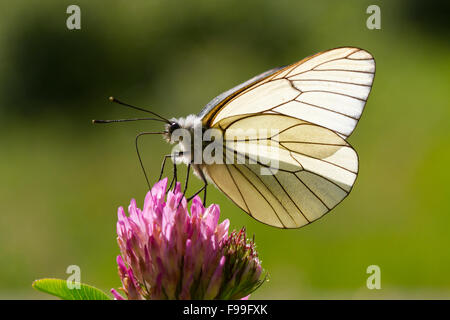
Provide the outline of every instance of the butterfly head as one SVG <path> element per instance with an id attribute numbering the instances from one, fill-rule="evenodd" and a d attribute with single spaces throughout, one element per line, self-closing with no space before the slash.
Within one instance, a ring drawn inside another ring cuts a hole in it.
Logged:
<path id="1" fill-rule="evenodd" d="M 173 143 L 172 138 L 173 133 L 177 130 L 181 128 L 180 124 L 178 121 L 178 119 L 169 119 L 170 123 L 165 124 L 165 128 L 163 136 L 166 141 L 170 143 Z"/>
<path id="2" fill-rule="evenodd" d="M 183 132 L 178 131 L 183 130 L 187 134 L 191 136 L 197 127 L 201 128 L 202 124 L 201 119 L 194 115 L 190 115 L 184 118 L 175 118 L 169 119 L 169 123 L 165 124 L 165 129 L 164 138 L 170 143 L 175 143 L 173 136 L 174 134 L 180 136 L 184 136 Z M 174 139 L 177 140 L 179 139 Z"/>
<path id="3" fill-rule="evenodd" d="M 180 124 L 178 122 L 174 121 L 167 125 L 167 131 L 169 135 L 172 135 L 174 131 L 180 128 Z"/>

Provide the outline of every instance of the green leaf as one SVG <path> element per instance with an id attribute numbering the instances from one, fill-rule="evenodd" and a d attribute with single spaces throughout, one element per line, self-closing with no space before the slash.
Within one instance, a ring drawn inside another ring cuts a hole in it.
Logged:
<path id="1" fill-rule="evenodd" d="M 76 287 L 72 289 L 69 288 L 66 280 L 45 278 L 47 279 L 44 279 L 35 280 L 32 285 L 35 289 L 58 297 L 64 300 L 111 300 L 111 298 L 105 293 L 99 289 L 89 285 L 80 283 L 76 283 L 72 284 Z M 75 284 L 79 287 L 78 289 Z"/>

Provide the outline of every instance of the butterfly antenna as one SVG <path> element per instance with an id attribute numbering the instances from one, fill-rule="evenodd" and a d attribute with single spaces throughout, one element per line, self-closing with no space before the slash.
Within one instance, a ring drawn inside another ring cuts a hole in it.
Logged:
<path id="1" fill-rule="evenodd" d="M 157 117 L 163 121 L 169 124 L 171 123 L 169 120 L 152 111 L 137 107 L 121 101 L 111 96 L 110 98 L 109 96 L 109 101 L 125 106 L 131 108 L 145 112 L 149 113 Z"/>
<path id="2" fill-rule="evenodd" d="M 147 120 L 151 120 L 156 121 L 165 122 L 164 120 L 157 118 L 133 118 L 129 119 L 122 119 L 104 120 L 92 120 L 92 123 L 95 124 L 104 124 L 109 123 L 126 122 L 134 121 Z"/>

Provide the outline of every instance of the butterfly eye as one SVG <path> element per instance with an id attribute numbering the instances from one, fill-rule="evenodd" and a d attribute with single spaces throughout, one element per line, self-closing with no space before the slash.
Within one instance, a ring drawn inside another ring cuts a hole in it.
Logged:
<path id="1" fill-rule="evenodd" d="M 180 125 L 177 123 L 175 122 L 171 124 L 169 128 L 169 133 L 171 134 L 176 130 L 180 128 Z"/>

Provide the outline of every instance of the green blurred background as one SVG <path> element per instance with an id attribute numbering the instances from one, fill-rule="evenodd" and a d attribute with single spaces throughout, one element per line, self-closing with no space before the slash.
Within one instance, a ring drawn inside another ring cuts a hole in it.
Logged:
<path id="1" fill-rule="evenodd" d="M 293 62 L 320 51 L 344 45 L 363 47 L 376 57 L 377 71 L 373 89 L 362 119 L 349 141 L 360 154 L 360 174 L 352 193 L 345 201 L 324 218 L 302 229 L 280 230 L 263 225 L 250 218 L 211 186 L 209 201 L 221 204 L 222 218 L 229 217 L 234 228 L 246 226 L 250 235 L 254 233 L 263 265 L 270 273 L 270 280 L 254 294 L 253 298 L 298 299 L 327 298 L 450 298 L 450 186 L 449 87 L 450 63 L 448 3 L 428 1 L 185 1 L 1 1 L 0 8 L 0 299 L 50 298 L 31 289 L 33 279 L 45 277 L 67 278 L 66 267 L 73 264 L 81 267 L 81 280 L 107 290 L 120 284 L 114 260 L 119 251 L 114 237 L 117 206 L 127 205 L 133 196 L 142 205 L 146 186 L 134 149 L 134 136 L 141 131 L 160 130 L 159 123 L 144 122 L 93 126 L 90 119 L 112 119 L 146 115 L 106 102 L 110 95 L 171 117 L 196 113 L 215 95 L 267 69 Z M 164 154 L 170 152 L 170 146 L 157 136 L 143 139 L 143 156 L 154 181 Z M 66 9 L 71 3 L 81 6 L 81 31 L 66 29 Z M 368 30 L 366 9 L 371 3 L 381 6 L 382 30 Z M 368 290 L 366 269 L 370 264 L 381 267 L 381 290 Z M 193 179 L 192 190 L 201 184 Z"/>

